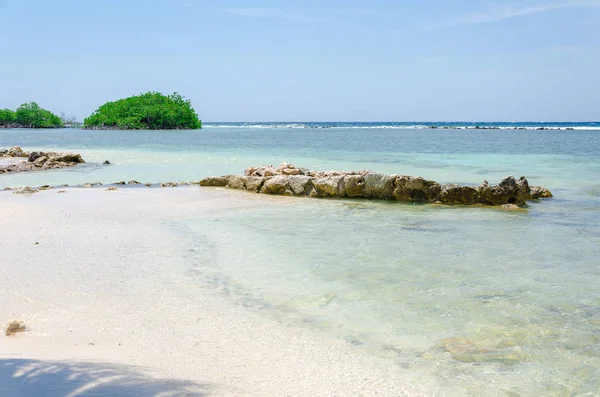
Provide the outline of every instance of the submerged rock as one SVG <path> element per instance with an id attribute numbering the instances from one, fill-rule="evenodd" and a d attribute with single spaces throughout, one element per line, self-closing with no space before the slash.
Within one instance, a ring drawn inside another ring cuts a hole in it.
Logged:
<path id="1" fill-rule="evenodd" d="M 478 187 L 453 184 L 442 185 L 437 182 L 418 177 L 392 174 L 391 175 L 366 171 L 351 172 L 306 170 L 284 162 L 280 167 L 276 168 L 272 165 L 246 168 L 243 176 L 232 175 L 205 178 L 197 183 L 202 186 L 221 186 L 265 194 L 303 196 L 326 198 L 359 198 L 389 200 L 418 203 L 438 203 L 450 205 L 483 205 L 504 206 L 503 209 L 514 210 L 521 207 L 529 200 L 542 197 L 547 198 L 553 196 L 547 189 L 539 187 L 530 187 L 526 177 L 515 179 L 512 175 L 502 179 L 498 185 L 491 185 L 486 181 Z"/>

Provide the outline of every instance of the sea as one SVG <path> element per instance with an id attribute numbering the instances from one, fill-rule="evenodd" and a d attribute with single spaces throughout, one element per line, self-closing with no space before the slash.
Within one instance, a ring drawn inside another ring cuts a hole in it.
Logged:
<path id="1" fill-rule="evenodd" d="M 524 212 L 508 212 L 493 208 L 425 205 L 378 201 L 281 198 L 291 205 L 238 206 L 200 219 L 173 219 L 163 225 L 195 246 L 182 254 L 196 283 L 252 311 L 308 332 L 344 340 L 356 351 L 381 358 L 439 389 L 442 396 L 600 396 L 600 123 L 513 123 L 430 123 L 273 122 L 231 123 L 206 123 L 201 131 L 93 131 L 74 129 L 42 130 L 0 130 L 0 149 L 18 145 L 27 150 L 75 151 L 81 153 L 87 163 L 76 168 L 42 172 L 0 175 L 0 188 L 118 181 L 163 182 L 196 181 L 207 176 L 242 173 L 245 167 L 286 162 L 316 170 L 362 170 L 420 176 L 440 182 L 477 185 L 486 180 L 493 185 L 507 175 L 526 176 L 530 184 L 547 187 L 555 198 L 530 203 Z"/>

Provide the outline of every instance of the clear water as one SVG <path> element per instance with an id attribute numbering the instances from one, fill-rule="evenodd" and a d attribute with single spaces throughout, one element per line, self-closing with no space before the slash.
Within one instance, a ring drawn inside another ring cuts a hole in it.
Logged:
<path id="1" fill-rule="evenodd" d="M 600 396 L 600 153 L 600 131 L 591 129 L 567 130 L 511 130 L 368 128 L 355 125 L 335 128 L 215 127 L 199 131 L 139 132 L 56 130 L 43 131 L 19 130 L 0 131 L 0 148 L 17 144 L 28 149 L 70 149 L 79 151 L 90 164 L 78 169 L 0 176 L 0 186 L 32 185 L 126 180 L 157 181 L 197 180 L 205 176 L 241 172 L 245 166 L 286 161 L 317 169 L 369 169 L 383 172 L 419 175 L 443 182 L 480 183 L 484 178 L 494 183 L 508 174 L 526 175 L 532 184 L 546 185 L 555 195 L 555 199 L 531 204 L 527 212 L 511 213 L 493 209 L 431 206 L 351 200 L 278 199 L 277 205 L 267 200 L 264 206 L 223 211 L 201 219 L 177 219 L 164 225 L 190 242 L 190 250 L 182 254 L 189 262 L 190 273 L 201 286 L 214 288 L 225 296 L 275 319 L 315 332 L 342 338 L 366 354 L 378 355 L 440 387 L 448 396 Z M 107 158 L 115 165 L 99 165 Z"/>

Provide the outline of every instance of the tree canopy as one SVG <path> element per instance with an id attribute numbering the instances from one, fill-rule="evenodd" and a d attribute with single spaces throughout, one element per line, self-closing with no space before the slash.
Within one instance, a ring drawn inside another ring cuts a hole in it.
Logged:
<path id="1" fill-rule="evenodd" d="M 11 125 L 11 126 L 16 124 L 16 116 L 15 112 L 9 109 L 0 109 L 0 126 L 7 126 Z"/>
<path id="2" fill-rule="evenodd" d="M 130 97 L 113 102 L 108 102 L 97 109 L 94 113 L 84 120 L 84 128 L 94 129 L 201 129 L 201 122 L 191 105 L 191 101 L 184 99 L 178 92 L 166 96 L 157 92 L 149 92 L 136 96 Z"/>
<path id="3" fill-rule="evenodd" d="M 0 127 L 33 128 L 59 128 L 63 126 L 63 123 L 58 116 L 47 110 L 42 108 L 35 102 L 31 102 L 20 105 L 15 112 L 9 109 L 0 109 Z"/>

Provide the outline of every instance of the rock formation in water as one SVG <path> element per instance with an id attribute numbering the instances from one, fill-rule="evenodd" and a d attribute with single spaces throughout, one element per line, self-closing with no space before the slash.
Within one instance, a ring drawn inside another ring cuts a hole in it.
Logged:
<path id="1" fill-rule="evenodd" d="M 243 176 L 231 175 L 205 178 L 198 183 L 202 186 L 219 186 L 259 193 L 280 195 L 340 198 L 360 198 L 390 200 L 405 202 L 472 205 L 477 204 L 494 206 L 513 205 L 522 205 L 533 199 L 553 197 L 551 193 L 543 187 L 530 187 L 525 176 L 517 179 L 512 176 L 505 177 L 498 185 L 490 185 L 486 180 L 479 187 L 450 184 L 442 184 L 419 177 L 392 174 L 390 175 L 365 171 L 348 172 L 328 171 L 327 172 L 306 170 L 284 162 L 278 169 L 273 166 L 251 167 L 246 169 Z"/>
<path id="2" fill-rule="evenodd" d="M 20 147 L 16 146 L 6 150 L 0 150 L 0 158 L 22 158 L 23 160 L 17 163 L 0 166 L 0 174 L 4 173 L 36 171 L 71 167 L 85 162 L 82 158 L 80 154 L 72 153 L 42 152 L 43 151 L 24 152 Z"/>

